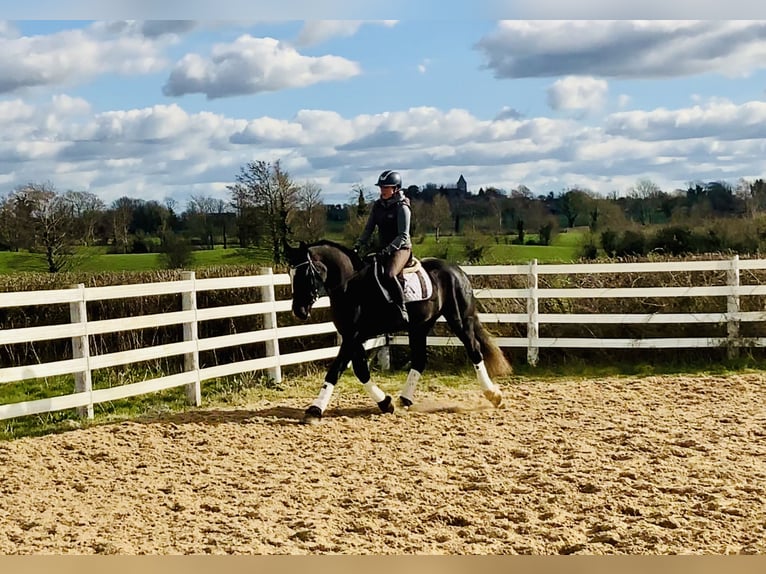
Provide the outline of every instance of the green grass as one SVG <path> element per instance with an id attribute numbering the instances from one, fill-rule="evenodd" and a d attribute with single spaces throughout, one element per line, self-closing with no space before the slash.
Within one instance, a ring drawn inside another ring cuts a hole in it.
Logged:
<path id="1" fill-rule="evenodd" d="M 73 259 L 74 271 L 95 272 L 149 271 L 162 268 L 160 255 L 156 253 L 130 254 L 108 254 L 105 247 L 80 248 Z M 271 266 L 270 252 L 263 248 L 244 249 L 236 248 L 223 249 L 220 245 L 212 250 L 193 251 L 191 269 L 230 265 L 256 265 Z M 43 254 L 23 252 L 0 252 L 0 274 L 12 274 L 24 272 L 47 272 L 47 265 Z"/>
<path id="2" fill-rule="evenodd" d="M 43 254 L 35 254 L 24 252 L 14 253 L 16 252 L 4 252 L 0 251 L 0 273 L 9 274 L 24 272 L 47 272 L 47 266 Z"/>
<path id="3" fill-rule="evenodd" d="M 514 264 L 527 263 L 535 258 L 541 263 L 564 263 L 578 261 L 580 248 L 584 239 L 584 232 L 580 230 L 569 230 L 568 233 L 558 234 L 549 246 L 531 245 L 517 245 L 512 243 L 516 236 L 499 236 L 486 247 L 480 264 Z M 464 238 L 460 236 L 442 236 L 437 244 L 433 234 L 418 236 L 414 239 L 413 251 L 417 257 L 436 256 L 455 261 L 462 261 L 465 257 Z M 537 240 L 537 235 L 529 234 L 527 240 Z"/>

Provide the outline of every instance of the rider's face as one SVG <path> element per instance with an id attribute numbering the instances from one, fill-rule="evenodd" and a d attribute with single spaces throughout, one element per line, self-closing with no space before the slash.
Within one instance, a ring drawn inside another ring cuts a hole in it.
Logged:
<path id="1" fill-rule="evenodd" d="M 395 190 L 395 186 L 380 186 L 380 194 L 382 199 L 388 199 L 393 195 Z"/>

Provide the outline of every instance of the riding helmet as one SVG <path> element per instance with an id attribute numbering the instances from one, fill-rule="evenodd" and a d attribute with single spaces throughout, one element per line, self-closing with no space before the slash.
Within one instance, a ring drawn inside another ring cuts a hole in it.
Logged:
<path id="1" fill-rule="evenodd" d="M 400 174 L 398 172 L 391 170 L 386 170 L 380 174 L 376 186 L 393 186 L 397 189 L 401 188 L 401 184 L 402 182 Z"/>

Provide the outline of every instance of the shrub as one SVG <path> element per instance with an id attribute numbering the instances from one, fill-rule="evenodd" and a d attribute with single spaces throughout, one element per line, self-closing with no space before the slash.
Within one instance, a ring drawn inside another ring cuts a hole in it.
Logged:
<path id="1" fill-rule="evenodd" d="M 181 269 L 190 267 L 193 259 L 193 248 L 190 240 L 185 236 L 168 233 L 164 237 L 163 244 L 160 251 L 160 259 L 165 268 L 170 269 Z"/>

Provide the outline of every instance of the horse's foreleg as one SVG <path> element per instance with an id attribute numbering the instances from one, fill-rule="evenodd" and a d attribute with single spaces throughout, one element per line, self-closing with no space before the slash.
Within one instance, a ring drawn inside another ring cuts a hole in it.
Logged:
<path id="1" fill-rule="evenodd" d="M 306 410 L 304 414 L 303 422 L 308 423 L 318 422 L 324 412 L 327 408 L 331 399 L 337 381 L 349 362 L 352 349 L 351 345 L 342 343 L 338 354 L 330 366 L 325 376 L 325 380 L 316 399 L 312 403 Z"/>
<path id="2" fill-rule="evenodd" d="M 372 382 L 367 359 L 367 354 L 361 342 L 355 345 L 354 352 L 352 358 L 352 362 L 354 373 L 362 384 L 368 395 L 378 406 L 382 413 L 394 413 L 394 408 L 391 396 L 385 394 L 376 384 Z"/>

